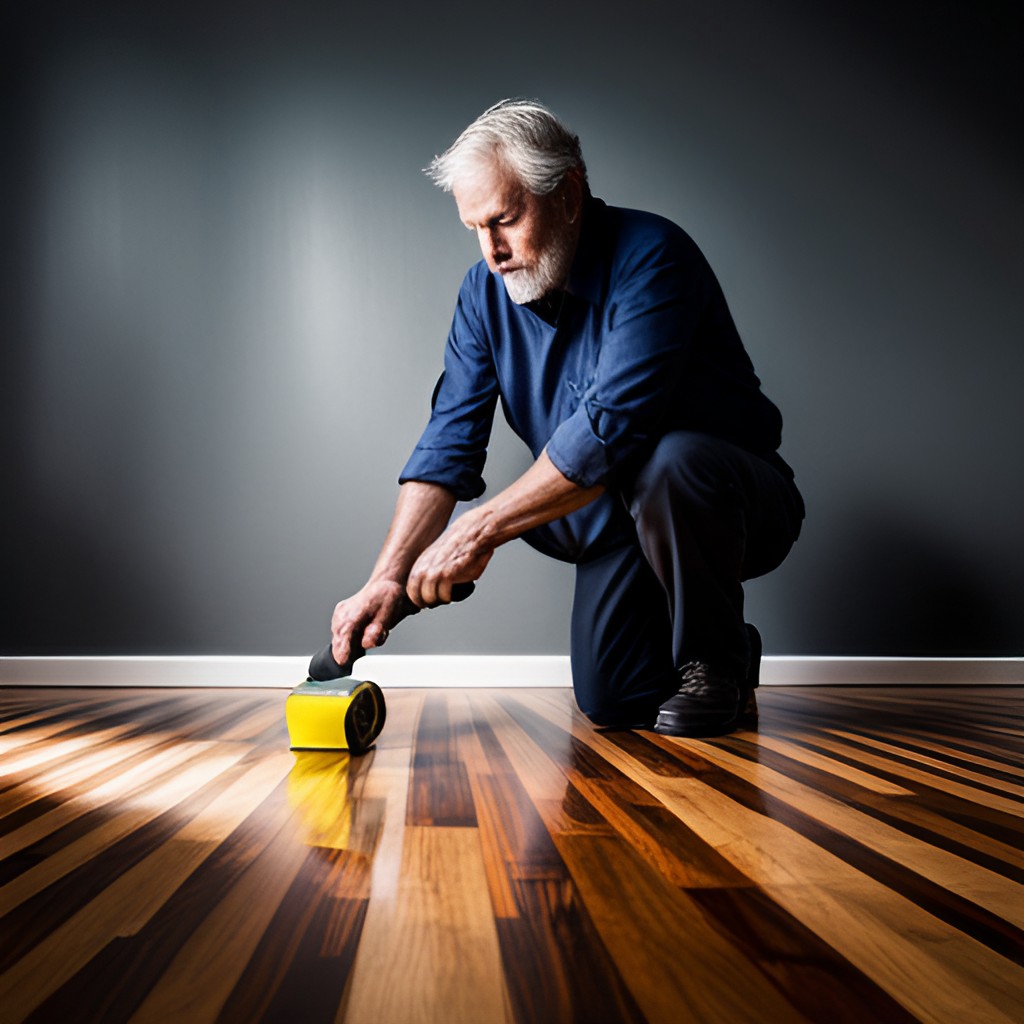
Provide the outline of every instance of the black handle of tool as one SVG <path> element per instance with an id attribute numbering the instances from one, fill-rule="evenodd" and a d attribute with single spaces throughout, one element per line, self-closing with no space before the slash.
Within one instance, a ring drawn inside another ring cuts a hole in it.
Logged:
<path id="1" fill-rule="evenodd" d="M 317 681 L 327 681 L 351 675 L 355 661 L 365 653 L 365 649 L 361 649 L 359 653 L 343 664 L 336 662 L 332 653 L 332 644 L 328 643 L 324 648 L 314 655 L 309 664 L 309 679 Z M 464 600 L 475 590 L 475 584 L 471 582 L 452 584 L 452 600 L 456 602 Z M 415 605 L 405 595 L 403 609 L 403 618 L 418 613 L 421 609 Z"/>

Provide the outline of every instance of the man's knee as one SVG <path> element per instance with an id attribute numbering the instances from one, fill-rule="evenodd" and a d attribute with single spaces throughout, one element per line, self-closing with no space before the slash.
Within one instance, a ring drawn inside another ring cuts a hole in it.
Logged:
<path id="1" fill-rule="evenodd" d="M 720 439 L 696 432 L 674 431 L 661 438 L 650 457 L 637 473 L 627 496 L 628 503 L 634 518 L 641 514 L 645 505 L 652 499 L 667 498 L 675 505 L 692 503 L 705 506 L 716 503 L 729 487 L 728 449 L 732 446 Z"/>
<path id="2" fill-rule="evenodd" d="M 620 712 L 613 702 L 606 702 L 595 704 L 589 703 L 585 704 L 580 702 L 577 696 L 577 703 L 582 714 L 594 725 L 599 727 L 619 724 Z"/>
<path id="3" fill-rule="evenodd" d="M 677 687 L 678 680 L 673 680 L 673 685 L 663 692 L 632 699 L 614 698 L 606 698 L 602 700 L 582 700 L 577 692 L 576 698 L 579 709 L 595 727 L 650 727 L 656 716 L 658 708 Z"/>
<path id="4" fill-rule="evenodd" d="M 628 664 L 613 665 L 609 660 L 590 674 L 580 670 L 579 659 L 574 659 L 573 674 L 574 693 L 579 710 L 596 726 L 626 726 L 652 722 L 659 706 L 678 688 L 678 679 L 666 646 L 663 658 L 644 666 L 637 664 L 637 658 Z"/>

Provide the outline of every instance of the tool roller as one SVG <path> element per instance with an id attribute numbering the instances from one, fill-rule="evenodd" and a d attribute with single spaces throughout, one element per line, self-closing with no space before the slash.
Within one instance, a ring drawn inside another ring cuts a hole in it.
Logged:
<path id="1" fill-rule="evenodd" d="M 347 750 L 355 756 L 368 751 L 383 728 L 386 717 L 386 707 L 382 691 L 375 682 L 350 678 L 354 663 L 364 650 L 342 665 L 334 659 L 329 643 L 310 660 L 309 678 L 293 689 L 286 701 L 286 718 L 291 750 Z M 452 597 L 454 601 L 464 600 L 474 589 L 474 583 L 453 585 Z M 407 600 L 402 617 L 417 613 L 420 609 Z"/>

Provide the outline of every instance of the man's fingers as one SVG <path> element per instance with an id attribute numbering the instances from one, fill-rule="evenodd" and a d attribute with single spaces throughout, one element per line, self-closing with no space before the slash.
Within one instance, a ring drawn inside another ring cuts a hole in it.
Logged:
<path id="1" fill-rule="evenodd" d="M 406 593 L 410 601 L 419 609 L 432 607 L 433 598 L 431 580 L 422 572 L 414 569 L 407 582 Z"/>
<path id="2" fill-rule="evenodd" d="M 351 645 L 348 638 L 339 639 L 335 637 L 332 641 L 332 655 L 335 661 L 340 665 L 344 665 L 349 659 L 351 651 L 350 650 Z"/>
<path id="3" fill-rule="evenodd" d="M 368 626 L 364 632 L 362 638 L 362 645 L 364 649 L 382 646 L 386 641 L 390 632 L 382 623 L 376 622 Z"/>
<path id="4" fill-rule="evenodd" d="M 424 578 L 421 582 L 419 588 L 419 599 L 422 607 L 433 608 L 438 603 L 436 581 L 429 578 Z"/>
<path id="5" fill-rule="evenodd" d="M 413 598 L 421 607 L 432 608 L 451 603 L 451 581 L 443 578 L 431 578 L 427 577 L 420 582 L 418 589 L 418 598 Z"/>

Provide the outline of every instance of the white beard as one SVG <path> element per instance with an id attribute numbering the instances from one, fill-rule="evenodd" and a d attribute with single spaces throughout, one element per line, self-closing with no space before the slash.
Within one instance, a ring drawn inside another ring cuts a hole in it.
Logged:
<path id="1" fill-rule="evenodd" d="M 566 282 L 572 259 L 572 238 L 568 229 L 555 233 L 550 244 L 543 250 L 535 266 L 511 271 L 501 276 L 511 302 L 522 304 L 538 300 Z"/>

